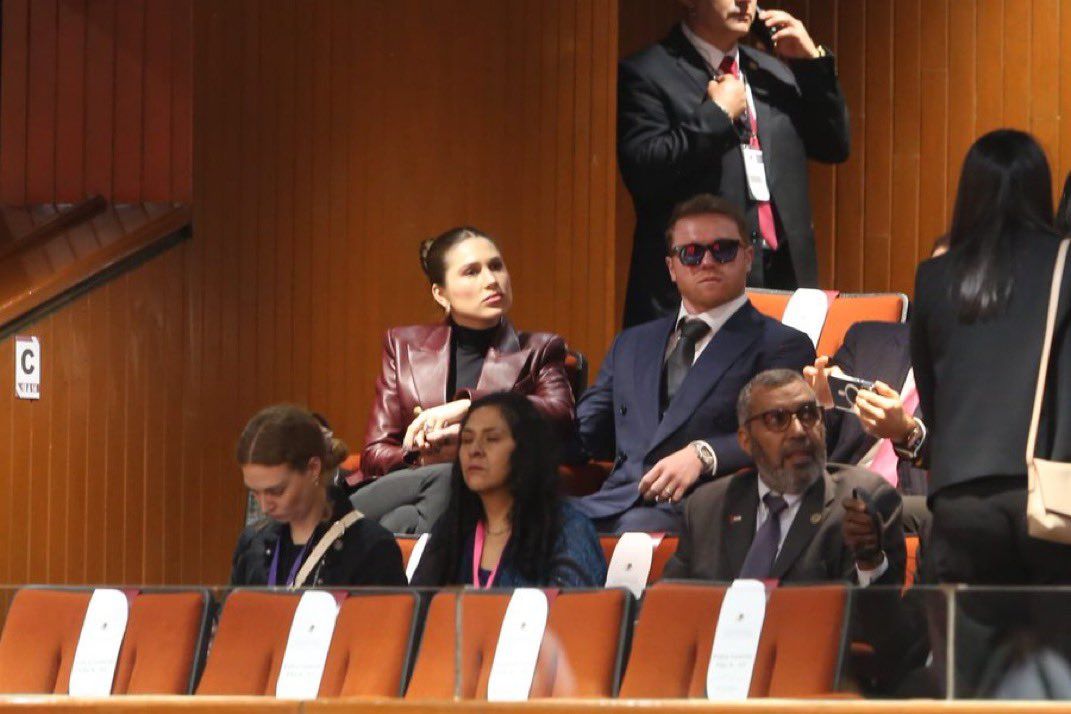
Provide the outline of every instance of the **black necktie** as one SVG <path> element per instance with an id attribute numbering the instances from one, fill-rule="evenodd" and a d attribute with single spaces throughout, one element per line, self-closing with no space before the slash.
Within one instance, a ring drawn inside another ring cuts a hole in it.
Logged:
<path id="1" fill-rule="evenodd" d="M 770 576 L 780 543 L 781 537 L 780 515 L 786 509 L 788 504 L 783 498 L 772 493 L 768 493 L 762 498 L 768 510 L 768 517 L 756 533 L 753 541 L 747 553 L 739 575 L 740 578 L 766 579 Z"/>
<path id="2" fill-rule="evenodd" d="M 663 412 L 673 399 L 694 361 L 696 343 L 710 331 L 710 325 L 698 319 L 683 319 L 679 328 L 680 335 L 676 344 L 666 360 L 665 367 Z"/>

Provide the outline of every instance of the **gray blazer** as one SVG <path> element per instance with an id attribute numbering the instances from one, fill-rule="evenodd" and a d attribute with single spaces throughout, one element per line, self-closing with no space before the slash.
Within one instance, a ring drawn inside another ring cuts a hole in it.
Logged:
<path id="1" fill-rule="evenodd" d="M 844 543 L 842 533 L 844 515 L 843 500 L 857 487 L 868 490 L 884 526 L 883 549 L 889 562 L 887 570 L 874 584 L 903 584 L 906 554 L 901 513 L 901 496 L 880 475 L 857 467 L 829 464 L 824 475 L 807 489 L 775 562 L 772 576 L 785 582 L 855 581 L 854 557 Z M 759 500 L 756 471 L 751 470 L 701 486 L 686 501 L 684 523 L 677 551 L 665 568 L 663 577 L 667 579 L 694 579 L 712 581 L 730 581 L 738 576 L 755 533 Z"/>

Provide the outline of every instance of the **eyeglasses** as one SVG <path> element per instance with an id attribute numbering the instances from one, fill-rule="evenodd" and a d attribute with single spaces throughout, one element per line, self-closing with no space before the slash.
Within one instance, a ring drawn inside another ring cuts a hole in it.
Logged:
<path id="1" fill-rule="evenodd" d="M 823 408 L 813 401 L 801 405 L 794 410 L 782 408 L 768 410 L 752 416 L 747 419 L 745 424 L 757 419 L 762 419 L 765 426 L 772 431 L 779 432 L 785 431 L 790 425 L 793 417 L 799 420 L 800 424 L 806 429 L 814 427 L 822 418 Z"/>
<path id="2" fill-rule="evenodd" d="M 682 264 L 693 267 L 700 265 L 705 252 L 709 252 L 714 261 L 721 264 L 727 264 L 735 260 L 740 250 L 744 245 L 740 240 L 729 238 L 719 238 L 709 244 L 691 243 L 671 248 L 670 253 L 676 255 Z"/>

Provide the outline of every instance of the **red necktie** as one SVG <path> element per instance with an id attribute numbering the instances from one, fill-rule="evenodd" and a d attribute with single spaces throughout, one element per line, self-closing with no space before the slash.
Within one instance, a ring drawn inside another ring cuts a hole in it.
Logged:
<path id="1" fill-rule="evenodd" d="M 769 247 L 773 250 L 778 250 L 778 241 L 775 222 L 771 203 L 767 201 L 757 201 L 759 225 L 760 232 Z M 740 117 L 749 123 L 750 131 L 749 147 L 761 151 L 755 116 L 751 111 L 745 111 L 746 118 Z M 737 79 L 741 77 L 737 61 L 733 55 L 725 55 L 719 67 L 720 71 L 724 74 L 730 74 Z"/>

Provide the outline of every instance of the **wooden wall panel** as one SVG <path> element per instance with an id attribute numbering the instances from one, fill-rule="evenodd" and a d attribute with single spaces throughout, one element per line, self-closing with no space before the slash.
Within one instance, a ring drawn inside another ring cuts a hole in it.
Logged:
<path id="1" fill-rule="evenodd" d="M 934 239 L 947 228 L 962 161 L 970 144 L 984 132 L 1004 126 L 1032 131 L 1046 149 L 1054 172 L 1054 192 L 1058 192 L 1071 166 L 1071 52 L 1061 40 L 1071 29 L 1071 0 L 781 0 L 762 4 L 785 8 L 803 18 L 818 41 L 834 49 L 852 120 L 852 155 L 848 162 L 835 168 L 813 165 L 810 173 L 822 287 L 844 290 L 912 290 L 916 261 L 928 255 Z M 674 20 L 664 0 L 621 0 L 620 34 L 622 55 L 659 39 Z M 632 219 L 628 197 L 619 195 L 619 244 L 629 246 L 623 229 Z"/>
<path id="2" fill-rule="evenodd" d="M 3 7 L 3 83 L 0 100 L 0 203 L 14 205 L 76 201 L 95 193 L 122 202 L 192 199 L 192 93 L 190 85 L 192 0 L 18 0 L 5 0 Z"/>
<path id="3" fill-rule="evenodd" d="M 0 392 L 0 496 L 0 578 L 2 582 L 111 583 L 219 582 L 225 575 L 229 544 L 212 537 L 209 556 L 201 552 L 204 541 L 187 538 L 189 533 L 233 533 L 242 509 L 236 504 L 206 512 L 196 504 L 221 501 L 217 479 L 201 480 L 202 412 L 199 383 L 186 378 L 201 362 L 199 299 L 191 286 L 200 285 L 194 246 L 187 244 L 169 251 L 20 330 L 38 337 L 43 349 L 43 398 L 37 402 L 15 400 L 10 380 Z M 192 200 L 192 3 L 188 0 L 36 0 L 3 2 L 3 51 L 0 72 L 0 203 L 18 205 L 77 201 L 97 192 L 114 201 Z M 13 338 L 0 339 L 0 370 L 13 375 Z"/>
<path id="4" fill-rule="evenodd" d="M 513 321 L 525 329 L 557 330 L 597 364 L 614 333 L 619 314 L 614 286 L 618 260 L 613 239 L 613 127 L 616 62 L 616 4 L 607 0 L 545 2 L 525 0 L 427 4 L 414 2 L 214 3 L 197 6 L 198 88 L 197 234 L 206 241 L 205 341 L 226 343 L 217 379 L 236 397 L 221 414 L 230 435 L 255 408 L 279 398 L 300 401 L 323 411 L 354 447 L 359 447 L 378 364 L 382 332 L 387 326 L 439 319 L 416 258 L 418 241 L 454 225 L 471 223 L 499 237 L 517 293 Z M 206 77 L 217 62 L 235 71 Z M 230 470 L 227 453 L 218 467 Z"/>

